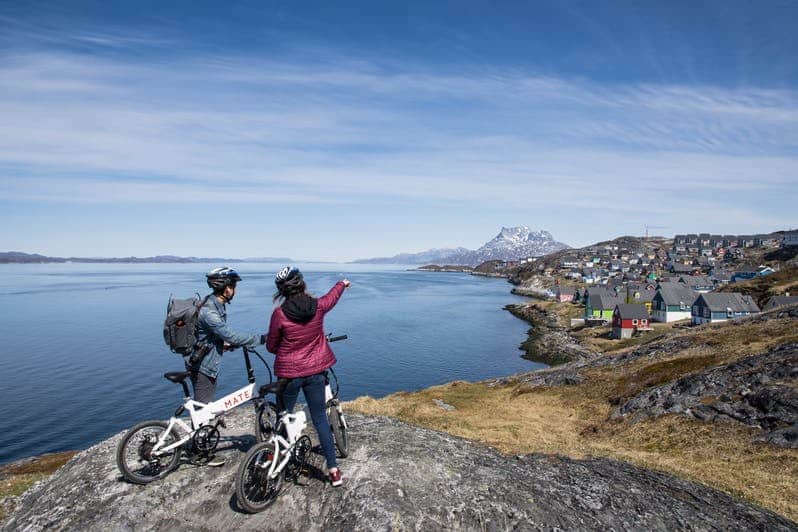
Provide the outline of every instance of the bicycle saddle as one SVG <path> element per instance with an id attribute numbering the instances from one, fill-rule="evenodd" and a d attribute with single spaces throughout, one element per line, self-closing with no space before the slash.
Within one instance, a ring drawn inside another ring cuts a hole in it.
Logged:
<path id="1" fill-rule="evenodd" d="M 168 372 L 163 375 L 168 380 L 175 383 L 181 383 L 190 375 L 190 371 L 184 371 L 180 372 Z"/>

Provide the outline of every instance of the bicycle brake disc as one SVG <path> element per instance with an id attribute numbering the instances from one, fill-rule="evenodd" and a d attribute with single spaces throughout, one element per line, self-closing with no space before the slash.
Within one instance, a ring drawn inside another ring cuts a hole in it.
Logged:
<path id="1" fill-rule="evenodd" d="M 150 461 L 152 457 L 151 454 L 156 442 L 151 437 L 147 437 L 140 445 L 138 450 L 139 456 L 140 461 Z"/>

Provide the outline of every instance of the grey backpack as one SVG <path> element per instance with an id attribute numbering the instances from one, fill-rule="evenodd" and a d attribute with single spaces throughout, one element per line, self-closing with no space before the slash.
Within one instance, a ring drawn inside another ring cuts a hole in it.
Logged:
<path id="1" fill-rule="evenodd" d="M 208 296 L 201 300 L 198 294 L 195 298 L 187 299 L 176 299 L 170 295 L 163 332 L 165 342 L 171 351 L 182 356 L 191 354 L 194 350 L 197 343 L 197 323 L 200 310 L 207 300 Z"/>

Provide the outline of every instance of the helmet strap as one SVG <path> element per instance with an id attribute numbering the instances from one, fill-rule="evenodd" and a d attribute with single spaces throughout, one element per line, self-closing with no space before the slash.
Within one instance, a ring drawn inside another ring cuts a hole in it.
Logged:
<path id="1" fill-rule="evenodd" d="M 231 303 L 232 299 L 232 297 L 228 297 L 225 295 L 227 288 L 232 287 L 235 289 L 235 283 L 230 283 L 225 286 L 218 295 L 223 301 L 226 305 L 227 304 Z"/>

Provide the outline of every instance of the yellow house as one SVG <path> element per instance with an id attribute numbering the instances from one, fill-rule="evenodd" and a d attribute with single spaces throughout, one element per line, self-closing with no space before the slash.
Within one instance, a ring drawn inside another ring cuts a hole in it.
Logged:
<path id="1" fill-rule="evenodd" d="M 647 286 L 643 285 L 644 286 L 627 286 L 626 303 L 629 304 L 644 304 L 650 316 L 652 312 L 653 299 L 656 294 L 656 290 L 652 289 L 647 289 Z"/>

